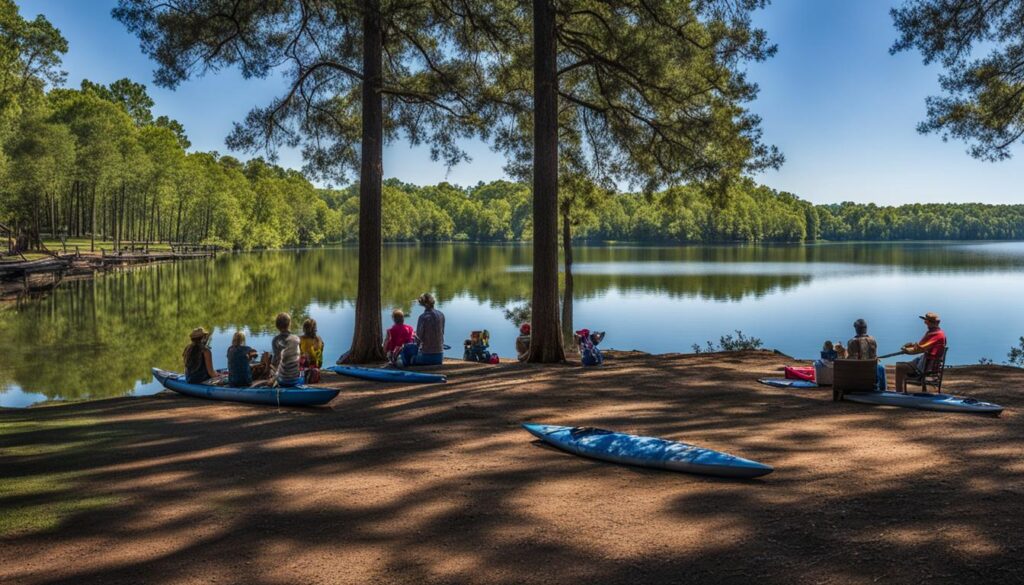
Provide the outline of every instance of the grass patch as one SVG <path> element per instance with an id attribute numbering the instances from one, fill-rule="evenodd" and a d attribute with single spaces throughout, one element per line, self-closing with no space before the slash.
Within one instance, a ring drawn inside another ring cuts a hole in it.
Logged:
<path id="1" fill-rule="evenodd" d="M 66 240 L 67 252 L 74 252 L 76 244 L 81 252 L 89 252 L 91 248 L 91 241 L 87 238 L 69 238 Z M 43 243 L 50 251 L 63 253 L 64 249 L 59 240 L 43 240 Z M 113 242 L 107 241 L 96 240 L 95 245 L 95 251 L 100 252 L 101 250 L 112 251 L 115 249 Z M 150 251 L 170 251 L 170 245 L 165 243 L 154 243 L 149 246 Z"/>
<path id="2" fill-rule="evenodd" d="M 59 417 L 21 418 L 26 414 L 22 411 L 6 417 L 0 417 L 0 467 L 13 470 L 17 463 L 29 464 L 27 460 L 36 459 L 25 475 L 7 474 L 0 481 L 0 537 L 52 530 L 74 515 L 115 505 L 121 501 L 120 497 L 104 494 L 96 494 L 84 480 L 86 472 L 34 472 L 37 466 L 45 466 L 46 458 L 53 460 L 72 458 L 87 452 L 105 448 L 128 434 L 102 425 L 106 422 L 94 417 Z M 57 432 L 50 438 L 47 433 L 72 430 L 71 437 L 65 432 Z"/>
<path id="3" fill-rule="evenodd" d="M 120 498 L 108 495 L 88 495 L 80 492 L 76 474 L 56 473 L 34 475 L 23 477 L 5 478 L 0 484 L 0 537 L 51 530 L 57 527 L 67 518 L 75 514 L 109 507 L 118 503 Z"/>

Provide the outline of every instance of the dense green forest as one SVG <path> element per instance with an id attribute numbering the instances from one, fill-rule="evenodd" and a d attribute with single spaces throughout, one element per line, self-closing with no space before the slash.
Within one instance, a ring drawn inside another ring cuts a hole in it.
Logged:
<path id="1" fill-rule="evenodd" d="M 124 78 L 107 85 L 83 81 L 78 89 L 64 88 L 59 58 L 68 49 L 65 39 L 44 17 L 24 21 L 10 2 L 0 2 L 3 37 L 0 52 L 0 223 L 16 236 L 18 249 L 38 248 L 43 240 L 64 236 L 121 242 L 180 242 L 213 244 L 242 250 L 356 241 L 358 234 L 359 188 L 318 189 L 299 171 L 280 168 L 259 158 L 246 161 L 212 152 L 191 151 L 185 128 L 176 121 L 151 113 L 154 103 L 143 85 Z M 695 186 L 679 186 L 651 194 L 606 192 L 580 181 L 563 181 L 561 220 L 571 222 L 573 239 L 685 243 L 736 241 L 797 242 L 811 240 L 1024 239 L 1024 205 L 936 204 L 889 207 L 859 204 L 816 205 L 742 178 L 714 196 Z M 384 182 L 382 204 L 384 241 L 520 241 L 532 237 L 531 185 L 501 180 L 464 188 L 448 184 L 417 186 L 391 179 Z"/>
<path id="2" fill-rule="evenodd" d="M 724 203 L 695 187 L 680 187 L 649 195 L 634 193 L 606 193 L 584 209 L 571 211 L 574 239 L 597 241 L 626 241 L 672 243 L 730 242 L 795 242 L 819 240 L 845 241 L 1009 239 L 1024 239 L 1024 205 L 948 204 L 916 204 L 897 207 L 850 203 L 814 205 L 797 197 L 745 180 L 732 186 Z M 384 239 L 390 241 L 436 241 L 459 240 L 500 242 L 528 239 L 531 233 L 530 186 L 506 181 L 483 183 L 464 189 L 444 183 L 422 188 L 391 179 L 384 184 Z M 320 191 L 330 207 L 340 211 L 341 241 L 355 238 L 358 188 L 336 191 Z M 563 188 L 564 196 L 572 197 L 571 186 Z"/>

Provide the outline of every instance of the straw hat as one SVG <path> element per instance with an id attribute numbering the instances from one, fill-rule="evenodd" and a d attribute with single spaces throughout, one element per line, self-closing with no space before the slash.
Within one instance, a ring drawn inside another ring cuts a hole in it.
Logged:
<path id="1" fill-rule="evenodd" d="M 190 334 L 190 339 L 194 341 L 201 340 L 207 337 L 208 333 L 203 327 L 198 327 L 193 330 Z"/>

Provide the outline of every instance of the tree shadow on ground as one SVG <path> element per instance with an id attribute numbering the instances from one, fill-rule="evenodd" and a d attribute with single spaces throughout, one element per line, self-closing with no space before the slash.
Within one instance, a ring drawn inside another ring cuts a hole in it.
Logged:
<path id="1" fill-rule="evenodd" d="M 61 478 L 45 490 L 0 494 L 0 511 L 36 509 L 74 498 L 105 497 L 114 504 L 64 513 L 56 525 L 0 536 L 0 581 L 7 583 L 466 583 L 583 582 L 604 583 L 799 583 L 1019 581 L 1024 511 L 1023 429 L 1012 406 L 1020 400 L 1021 371 L 1003 368 L 951 370 L 948 388 L 1012 407 L 1001 419 L 832 403 L 830 391 L 774 389 L 755 383 L 783 359 L 767 352 L 659 357 L 623 353 L 598 370 L 514 364 L 492 367 L 452 365 L 447 385 L 390 386 L 325 377 L 344 390 L 330 408 L 301 410 L 207 402 L 169 394 L 0 412 L 0 461 L 5 482 Z M 611 465 L 540 447 L 517 425 L 529 421 L 592 426 L 682 440 L 772 464 L 776 472 L 756 481 L 736 481 Z"/>

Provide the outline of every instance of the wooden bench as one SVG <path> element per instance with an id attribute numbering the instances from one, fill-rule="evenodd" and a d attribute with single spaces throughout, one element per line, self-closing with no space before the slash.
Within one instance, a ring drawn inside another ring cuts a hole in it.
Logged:
<path id="1" fill-rule="evenodd" d="M 833 400 L 838 401 L 842 400 L 844 392 L 862 392 L 875 391 L 877 384 L 877 370 L 878 360 L 839 359 L 833 362 Z"/>

